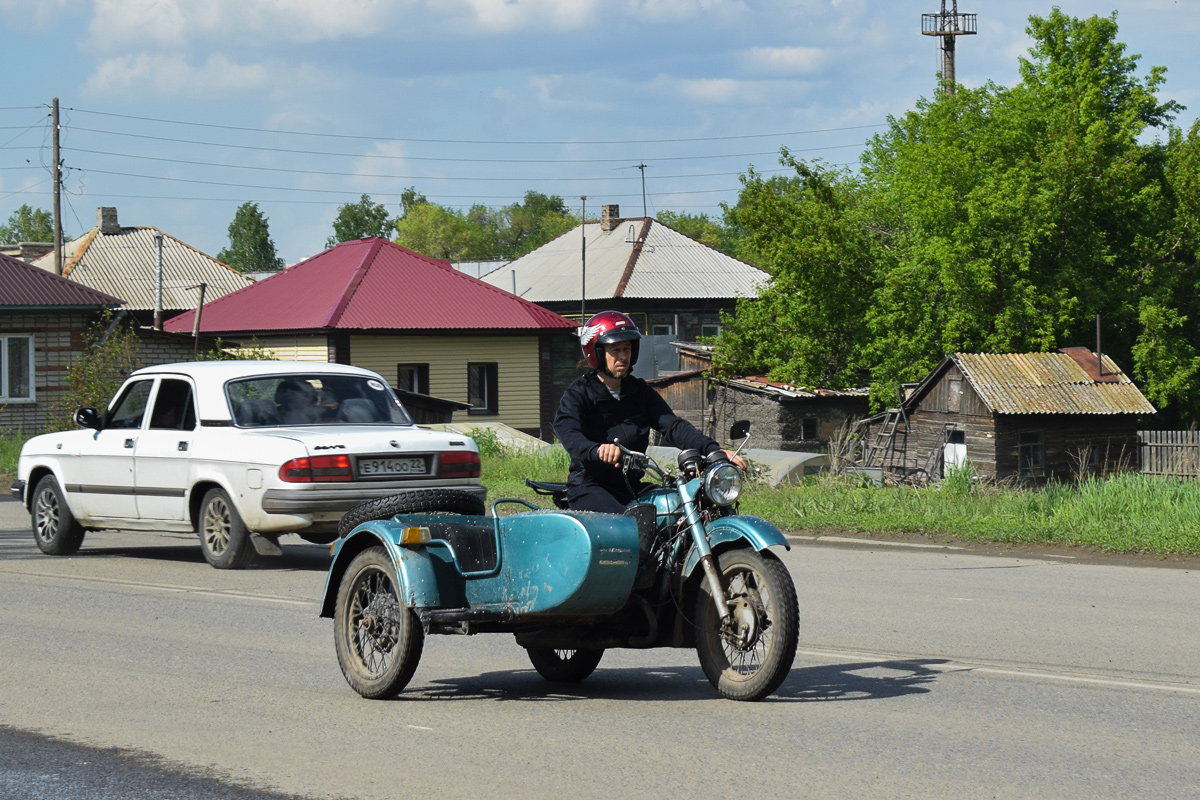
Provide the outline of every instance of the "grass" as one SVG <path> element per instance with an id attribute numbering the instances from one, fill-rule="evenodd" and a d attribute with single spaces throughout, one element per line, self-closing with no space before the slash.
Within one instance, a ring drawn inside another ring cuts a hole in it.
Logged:
<path id="1" fill-rule="evenodd" d="M 830 476 L 811 478 L 803 486 L 772 488 L 760 483 L 749 485 L 739 511 L 770 520 L 783 529 L 817 534 L 838 532 L 942 535 L 967 540 L 1029 544 L 1088 546 L 1116 553 L 1145 553 L 1161 555 L 1200 555 L 1200 486 L 1197 482 L 1127 473 L 1105 478 L 1089 478 L 1078 485 L 1054 484 L 1041 489 L 1019 489 L 979 484 L 967 474 L 957 474 L 930 488 L 877 488 Z M 524 480 L 565 481 L 570 459 L 559 445 L 541 453 L 521 453 L 485 433 L 477 438 L 490 499 L 518 496 L 548 508 L 549 502 L 524 486 Z M 15 476 L 22 435 L 0 435 L 0 489 Z"/>

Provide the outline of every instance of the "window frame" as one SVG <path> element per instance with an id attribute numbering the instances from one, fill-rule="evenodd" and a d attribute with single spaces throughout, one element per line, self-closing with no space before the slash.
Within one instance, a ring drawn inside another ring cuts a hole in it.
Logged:
<path id="1" fill-rule="evenodd" d="M 467 362 L 467 402 L 472 404 L 468 411 L 468 415 L 494 415 L 499 413 L 498 402 L 498 362 Z M 477 369 L 483 369 L 483 405 L 474 405 L 472 395 L 472 372 Z"/>
<path id="2" fill-rule="evenodd" d="M 397 381 L 395 385 L 398 390 L 412 392 L 418 394 L 429 395 L 429 363 L 403 362 L 396 365 L 396 371 Z M 400 378 L 403 371 L 411 371 L 415 379 L 415 388 L 403 389 Z"/>
<path id="3" fill-rule="evenodd" d="M 1019 431 L 1018 436 L 1018 475 L 1023 478 L 1042 477 L 1045 473 L 1045 455 L 1044 434 L 1042 430 L 1036 431 Z M 1033 457 L 1027 458 L 1027 452 Z M 1037 440 L 1031 441 L 1034 437 Z"/>
<path id="4" fill-rule="evenodd" d="M 36 392 L 35 377 L 36 371 L 35 360 L 35 335 L 31 333 L 0 333 L 0 403 L 31 403 L 36 401 Z M 28 394 L 23 396 L 9 395 L 11 362 L 8 355 L 11 340 L 25 339 L 26 343 L 26 354 L 28 369 L 27 378 Z"/>

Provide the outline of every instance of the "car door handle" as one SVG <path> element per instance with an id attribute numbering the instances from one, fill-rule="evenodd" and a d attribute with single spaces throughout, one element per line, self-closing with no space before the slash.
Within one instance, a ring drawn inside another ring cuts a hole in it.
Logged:
<path id="1" fill-rule="evenodd" d="M 135 444 L 135 439 L 129 438 L 124 441 L 124 447 L 128 449 L 132 449 Z"/>
<path id="2" fill-rule="evenodd" d="M 177 447 L 177 451 L 187 451 L 189 447 L 189 442 L 185 441 L 179 441 Z"/>

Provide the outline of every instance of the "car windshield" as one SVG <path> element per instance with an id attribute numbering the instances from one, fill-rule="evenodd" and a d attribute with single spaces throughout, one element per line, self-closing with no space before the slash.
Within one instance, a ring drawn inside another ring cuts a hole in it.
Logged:
<path id="1" fill-rule="evenodd" d="M 296 373 L 258 377 L 228 382 L 226 389 L 236 424 L 242 427 L 264 427 L 286 425 L 388 424 L 412 425 L 412 420 L 390 389 L 378 378 L 351 375 L 305 374 Z"/>

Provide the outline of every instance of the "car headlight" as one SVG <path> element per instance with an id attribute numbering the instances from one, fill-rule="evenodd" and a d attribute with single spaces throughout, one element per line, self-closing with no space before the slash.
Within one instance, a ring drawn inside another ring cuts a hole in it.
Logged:
<path id="1" fill-rule="evenodd" d="M 709 499 L 714 503 L 721 506 L 732 505 L 739 498 L 743 484 L 743 476 L 741 471 L 731 463 L 723 462 L 710 467 L 704 478 L 704 490 Z"/>

